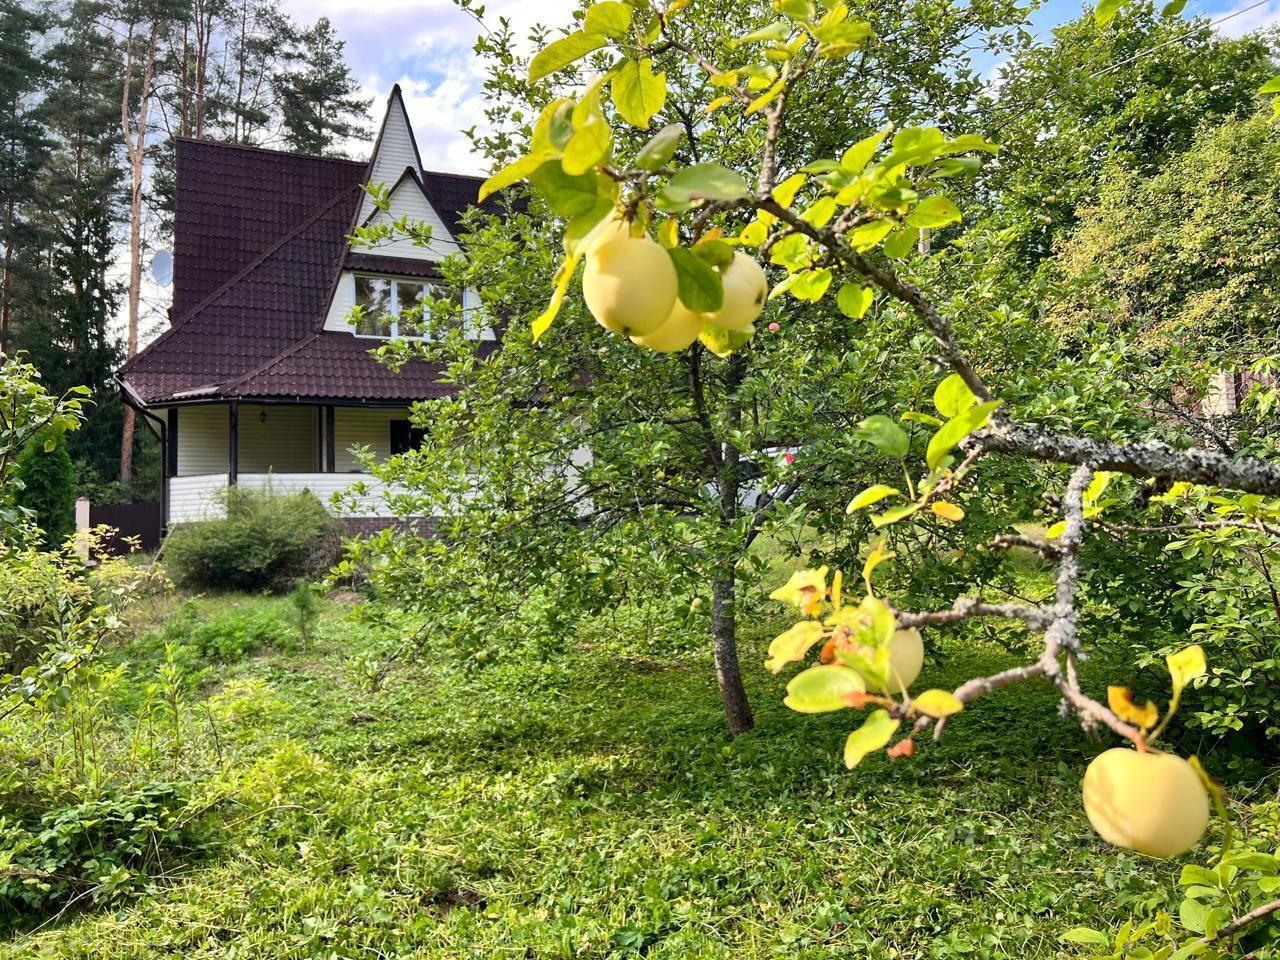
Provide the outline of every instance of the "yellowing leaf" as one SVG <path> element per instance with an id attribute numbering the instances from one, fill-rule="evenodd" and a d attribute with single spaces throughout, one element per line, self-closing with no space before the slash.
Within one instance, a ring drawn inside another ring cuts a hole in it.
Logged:
<path id="1" fill-rule="evenodd" d="M 934 514 L 943 519 L 954 522 L 958 522 L 964 519 L 965 513 L 963 509 L 957 505 L 949 502 L 936 501 L 931 504 L 931 509 Z"/>
<path id="2" fill-rule="evenodd" d="M 991 414 L 1002 402 L 997 400 L 969 407 L 947 421 L 931 438 L 926 450 L 926 462 L 930 469 L 936 469 L 943 458 L 973 432 L 983 427 L 988 423 Z"/>
<path id="3" fill-rule="evenodd" d="M 1155 725 L 1159 719 L 1159 711 L 1155 703 L 1149 700 L 1144 706 L 1139 707 L 1134 700 L 1132 692 L 1128 688 L 1116 686 L 1108 686 L 1108 704 L 1113 713 L 1125 722 L 1133 724 L 1145 730 Z"/>
<path id="4" fill-rule="evenodd" d="M 850 708 L 849 694 L 864 693 L 866 688 L 864 678 L 856 671 L 843 665 L 831 664 L 813 666 L 796 675 L 788 685 L 784 704 L 796 712 L 805 713 L 822 713 Z"/>
<path id="5" fill-rule="evenodd" d="M 581 252 L 577 252 L 565 258 L 557 272 L 555 286 L 552 297 L 546 309 L 531 324 L 532 337 L 535 342 L 541 337 L 555 320 L 581 257 Z"/>
<path id="6" fill-rule="evenodd" d="M 834 611 L 839 612 L 842 606 L 843 578 L 843 572 L 838 568 L 834 573 L 830 590 L 830 597 L 832 605 Z"/>
<path id="7" fill-rule="evenodd" d="M 875 484 L 860 492 L 849 504 L 846 512 L 852 514 L 858 510 L 871 505 L 891 496 L 900 495 L 900 491 L 896 488 L 883 484 Z"/>
<path id="8" fill-rule="evenodd" d="M 794 572 L 787 583 L 770 593 L 770 599 L 788 603 L 799 608 L 804 615 L 811 616 L 821 611 L 822 603 L 826 590 L 826 576 L 829 568 L 824 566 L 815 570 L 807 569 Z"/>
<path id="9" fill-rule="evenodd" d="M 1060 520 L 1051 525 L 1046 531 L 1045 535 L 1046 539 L 1056 539 L 1062 536 L 1065 531 L 1066 525 L 1066 520 Z"/>
<path id="10" fill-rule="evenodd" d="M 1170 672 L 1175 700 L 1179 697 L 1185 686 L 1192 680 L 1205 674 L 1207 670 L 1207 663 L 1202 647 L 1198 645 L 1192 645 L 1176 653 L 1169 655 L 1166 659 Z"/>
<path id="11" fill-rule="evenodd" d="M 814 644 L 824 636 L 824 630 L 821 624 L 815 621 L 806 620 L 796 624 L 773 640 L 768 649 L 768 658 L 765 663 L 766 669 L 773 673 L 779 673 L 786 664 L 802 660 Z"/>
<path id="12" fill-rule="evenodd" d="M 965 705 L 951 692 L 940 689 L 929 689 L 920 694 L 912 700 L 912 706 L 914 710 L 932 717 L 941 718 L 960 712 Z"/>
<path id="13" fill-rule="evenodd" d="M 878 709 L 871 714 L 860 728 L 850 733 L 844 748 L 844 761 L 847 768 L 851 769 L 857 766 L 868 753 L 883 747 L 888 743 L 900 724 L 900 720 L 893 718 L 885 709 Z"/>
<path id="14" fill-rule="evenodd" d="M 896 552 L 886 551 L 884 541 L 880 540 L 875 545 L 865 561 L 862 573 L 862 577 L 870 593 L 871 587 L 871 576 L 876 567 L 881 563 L 896 557 Z"/>
<path id="15" fill-rule="evenodd" d="M 626 60 L 617 69 L 612 81 L 613 101 L 619 113 L 626 122 L 639 129 L 647 129 L 653 116 L 661 110 L 666 101 L 667 89 L 665 73 L 654 74 L 652 60 L 646 58 L 638 61 Z"/>

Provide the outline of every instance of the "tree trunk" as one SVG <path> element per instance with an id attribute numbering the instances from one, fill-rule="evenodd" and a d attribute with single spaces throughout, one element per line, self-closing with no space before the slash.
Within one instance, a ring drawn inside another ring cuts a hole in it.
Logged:
<path id="1" fill-rule="evenodd" d="M 754 727 L 754 718 L 742 680 L 736 642 L 735 597 L 735 576 L 731 570 L 713 583 L 713 603 L 712 642 L 715 671 L 729 732 L 734 737 L 749 731 Z"/>

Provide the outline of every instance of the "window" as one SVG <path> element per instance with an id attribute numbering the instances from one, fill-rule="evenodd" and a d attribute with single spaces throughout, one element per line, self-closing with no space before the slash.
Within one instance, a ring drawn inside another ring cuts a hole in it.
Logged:
<path id="1" fill-rule="evenodd" d="M 357 274 L 354 278 L 355 303 L 359 311 L 354 330 L 358 336 L 419 338 L 425 335 L 423 314 L 429 314 L 428 298 L 438 301 L 451 300 L 461 307 L 464 301 L 457 291 L 424 281 L 388 278 L 379 276 Z"/>
<path id="2" fill-rule="evenodd" d="M 425 431 L 421 428 L 413 427 L 408 419 L 394 419 L 389 421 L 390 429 L 390 455 L 398 455 L 420 447 L 424 439 Z"/>

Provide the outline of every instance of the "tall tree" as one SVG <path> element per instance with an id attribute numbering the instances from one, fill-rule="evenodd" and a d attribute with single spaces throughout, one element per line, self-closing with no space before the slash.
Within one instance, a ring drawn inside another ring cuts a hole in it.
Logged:
<path id="1" fill-rule="evenodd" d="M 0 243 L 3 259 L 0 276 L 0 354 L 8 349 L 18 285 L 24 272 L 30 272 L 29 253 L 40 246 L 33 241 L 28 207 L 35 196 L 36 175 L 45 160 L 48 144 L 40 118 L 39 97 L 48 79 L 48 70 L 39 55 L 42 37 L 49 25 L 48 18 L 15 0 L 0 0 Z"/>
<path id="2" fill-rule="evenodd" d="M 120 124 L 129 174 L 128 310 L 125 355 L 131 358 L 138 350 L 142 277 L 144 200 L 147 161 L 152 144 L 153 108 L 156 102 L 158 74 L 166 68 L 165 51 L 162 42 L 174 24 L 189 14 L 189 7 L 181 0 L 134 0 L 126 4 L 104 8 L 107 27 L 116 37 L 122 72 L 120 102 Z M 132 484 L 135 423 L 134 410 L 126 406 L 124 410 L 120 454 L 120 483 L 129 497 Z"/>
<path id="3" fill-rule="evenodd" d="M 53 144 L 40 179 L 40 216 L 47 241 L 43 303 L 40 310 L 29 312 L 15 332 L 15 343 L 28 354 L 51 389 L 61 393 L 81 384 L 92 391 L 93 406 L 87 410 L 91 428 L 74 435 L 68 445 L 83 482 L 102 483 L 114 480 L 120 440 L 121 402 L 111 378 L 120 358 L 120 345 L 110 330 L 120 302 L 120 283 L 110 277 L 117 253 L 117 229 L 122 221 L 124 190 L 123 171 L 119 163 L 119 81 L 110 38 L 98 29 L 80 1 L 69 5 L 58 28 L 59 38 L 46 55 L 53 78 L 42 104 L 42 117 Z"/>
<path id="4" fill-rule="evenodd" d="M 329 20 L 323 16 L 315 25 L 299 34 L 294 56 L 299 66 L 279 75 L 284 142 L 294 151 L 315 154 L 332 154 L 341 151 L 345 140 L 366 136 L 370 100 L 358 96 L 358 86 L 343 58 L 344 42 L 338 39 Z"/>
<path id="5" fill-rule="evenodd" d="M 287 69 L 298 34 L 290 20 L 271 3 L 264 0 L 237 0 L 227 12 L 225 53 L 220 65 L 223 107 L 218 120 L 217 136 L 230 142 L 250 144 L 261 144 L 271 133 L 272 124 L 279 118 L 281 89 L 275 81 Z"/>

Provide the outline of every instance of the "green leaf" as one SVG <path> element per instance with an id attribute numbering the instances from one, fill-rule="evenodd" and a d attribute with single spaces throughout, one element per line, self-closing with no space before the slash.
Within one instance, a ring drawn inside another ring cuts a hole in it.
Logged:
<path id="1" fill-rule="evenodd" d="M 844 748 L 844 761 L 847 768 L 851 769 L 857 766 L 867 754 L 885 746 L 899 727 L 900 721 L 892 717 L 887 710 L 879 709 L 871 714 L 860 728 L 850 733 Z"/>
<path id="2" fill-rule="evenodd" d="M 909 436 L 893 420 L 884 415 L 878 414 L 869 417 L 860 422 L 854 431 L 854 437 L 869 443 L 882 453 L 896 459 L 904 459 L 909 449 Z"/>
<path id="3" fill-rule="evenodd" d="M 751 339 L 752 333 L 750 328 L 744 331 L 730 331 L 712 324 L 705 324 L 699 336 L 699 340 L 705 348 L 717 356 L 723 358 L 728 356 Z"/>
<path id="4" fill-rule="evenodd" d="M 852 173 L 860 174 L 872 158 L 878 148 L 889 132 L 889 127 L 863 139 L 846 150 L 841 159 L 841 165 Z"/>
<path id="5" fill-rule="evenodd" d="M 733 41 L 732 45 L 737 46 L 748 43 L 765 42 L 779 42 L 784 41 L 791 35 L 793 28 L 790 24 L 784 21 L 777 21 Z"/>
<path id="6" fill-rule="evenodd" d="M 943 421 L 938 418 L 931 415 L 915 411 L 908 411 L 901 414 L 900 419 L 905 422 L 913 422 L 920 423 L 935 428 L 943 426 Z"/>
<path id="7" fill-rule="evenodd" d="M 779 78 L 762 94 L 753 100 L 745 109 L 744 115 L 749 116 L 756 113 L 765 107 L 780 95 L 785 85 L 785 78 Z"/>
<path id="8" fill-rule="evenodd" d="M 804 658 L 813 645 L 825 635 L 824 627 L 817 621 L 806 620 L 797 623 L 774 639 L 770 644 L 765 667 L 771 672 L 776 674 L 788 663 L 800 661 Z"/>
<path id="9" fill-rule="evenodd" d="M 960 374 L 953 373 L 942 380 L 935 390 L 933 400 L 935 407 L 944 417 L 949 419 L 957 416 L 974 405 L 978 401 Z"/>
<path id="10" fill-rule="evenodd" d="M 884 255 L 892 259 L 900 259 L 905 256 L 911 251 L 919 237 L 920 230 L 915 227 L 906 227 L 895 231 L 887 237 L 883 244 L 882 249 Z"/>
<path id="11" fill-rule="evenodd" d="M 565 98 L 559 98 L 550 102 L 543 110 L 535 124 L 532 134 L 530 151 L 531 155 L 543 152 L 552 155 L 562 152 L 573 132 L 572 114 L 574 105 L 572 100 Z"/>
<path id="12" fill-rule="evenodd" d="M 1002 402 L 997 400 L 972 406 L 955 417 L 948 420 L 931 438 L 926 451 L 926 462 L 930 469 L 936 469 L 943 458 L 972 433 L 987 424 L 991 414 Z"/>
<path id="13" fill-rule="evenodd" d="M 715 200 L 732 201 L 746 198 L 750 193 L 747 183 L 741 175 L 720 165 L 707 163 L 694 165 L 678 171 L 663 189 L 661 195 L 669 202 L 679 205 L 686 205 L 701 200 Z"/>
<path id="14" fill-rule="evenodd" d="M 864 318 L 872 303 L 874 298 L 874 292 L 871 288 L 852 283 L 844 283 L 837 293 L 837 305 L 844 315 L 852 319 L 859 319 Z"/>
<path id="15" fill-rule="evenodd" d="M 773 9 L 793 20 L 802 21 L 811 21 L 816 15 L 816 9 L 812 0 L 773 0 Z"/>
<path id="16" fill-rule="evenodd" d="M 577 127 L 565 148 L 562 163 L 564 171 L 572 176 L 585 173 L 607 159 L 612 143 L 611 131 L 608 125 L 603 119 L 593 116 Z"/>
<path id="17" fill-rule="evenodd" d="M 827 196 L 820 198 L 809 207 L 801 216 L 804 221 L 816 227 L 823 227 L 832 219 L 836 210 L 836 204 L 834 198 Z"/>
<path id="18" fill-rule="evenodd" d="M 584 31 L 591 34 L 602 34 L 617 39 L 625 36 L 632 21 L 633 7 L 629 4 L 615 0 L 602 0 L 588 7 L 584 19 Z"/>
<path id="19" fill-rule="evenodd" d="M 723 305 L 723 283 L 718 273 L 703 260 L 688 249 L 677 247 L 667 251 L 677 272 L 679 300 L 692 312 L 707 313 L 718 311 Z"/>
<path id="20" fill-rule="evenodd" d="M 1181 886 L 1202 885 L 1219 886 L 1219 878 L 1217 872 L 1200 865 L 1190 864 L 1183 867 L 1178 881 Z"/>
<path id="21" fill-rule="evenodd" d="M 1072 943 L 1089 944 L 1104 946 L 1110 946 L 1110 939 L 1106 933 L 1086 927 L 1075 927 L 1062 934 L 1061 939 Z"/>
<path id="22" fill-rule="evenodd" d="M 1187 0 L 1173 0 L 1162 7 L 1162 15 L 1172 17 L 1180 15 L 1187 5 Z"/>
<path id="23" fill-rule="evenodd" d="M 920 510 L 920 504 L 913 502 L 889 510 L 877 515 L 872 518 L 873 526 L 877 529 L 897 522 L 913 515 Z"/>
<path id="24" fill-rule="evenodd" d="M 858 510 L 871 505 L 891 496 L 900 495 L 900 490 L 884 484 L 875 484 L 865 489 L 856 496 L 848 505 L 846 512 L 852 514 Z"/>
<path id="25" fill-rule="evenodd" d="M 651 58 L 638 61 L 626 60 L 616 69 L 612 81 L 613 101 L 620 115 L 628 124 L 641 129 L 647 129 L 654 115 L 660 111 L 665 103 L 667 93 L 666 74 L 653 74 Z"/>
<path id="26" fill-rule="evenodd" d="M 1100 25 L 1106 25 L 1112 20 L 1123 6 L 1129 0 L 1099 0 L 1095 9 L 1094 16 L 1096 22 Z"/>
<path id="27" fill-rule="evenodd" d="M 818 713 L 829 712 L 850 708 L 848 693 L 865 693 L 866 687 L 863 676 L 851 668 L 835 664 L 812 666 L 796 675 L 787 686 L 787 694 L 783 703 L 794 711 L 802 713 Z"/>
<path id="28" fill-rule="evenodd" d="M 849 243 L 859 252 L 867 252 L 874 248 L 886 236 L 893 230 L 895 225 L 894 221 L 887 219 L 882 219 L 860 225 L 849 233 L 847 238 Z"/>
<path id="29" fill-rule="evenodd" d="M 594 208 L 599 197 L 597 179 L 595 173 L 586 173 L 574 176 L 565 173 L 560 160 L 553 159 L 541 164 L 528 178 L 558 216 L 573 217 L 587 212 Z"/>
<path id="30" fill-rule="evenodd" d="M 789 288 L 790 293 L 798 300 L 811 303 L 815 303 L 821 300 L 832 282 L 832 272 L 827 267 L 815 270 L 807 270 L 795 275 Z"/>
<path id="31" fill-rule="evenodd" d="M 478 197 L 478 202 L 482 202 L 491 195 L 513 184 L 526 179 L 543 164 L 544 158 L 540 156 L 531 155 L 517 159 L 494 174 L 482 184 Z"/>
<path id="32" fill-rule="evenodd" d="M 553 42 L 546 47 L 533 58 L 529 66 L 529 79 L 531 83 L 568 66 L 592 52 L 606 45 L 608 39 L 600 34 L 580 30 Z"/>
<path id="33" fill-rule="evenodd" d="M 813 34 L 819 42 L 819 54 L 825 57 L 834 58 L 843 57 L 856 50 L 873 34 L 870 24 L 864 21 L 845 21 L 818 27 Z"/>
<path id="34" fill-rule="evenodd" d="M 615 211 L 614 201 L 611 196 L 600 196 L 591 209 L 570 219 L 566 225 L 563 241 L 566 252 L 571 255 L 577 252 L 598 225 Z"/>
<path id="35" fill-rule="evenodd" d="M 1269 80 L 1260 88 L 1259 92 L 1264 95 L 1273 94 L 1280 94 L 1280 75 Z"/>
<path id="36" fill-rule="evenodd" d="M 684 126 L 679 123 L 672 123 L 661 128 L 641 149 L 635 159 L 634 164 L 637 168 L 651 171 L 660 169 L 672 159 L 684 134 Z"/>
<path id="37" fill-rule="evenodd" d="M 772 198 L 783 207 L 790 207 L 794 201 L 796 195 L 806 182 L 808 178 L 807 174 L 802 171 L 788 177 L 776 185 L 771 192 Z"/>
<path id="38" fill-rule="evenodd" d="M 958 207 L 947 197 L 940 195 L 933 195 L 920 201 L 906 218 L 906 224 L 921 228 L 937 228 L 960 220 L 962 215 Z"/>

